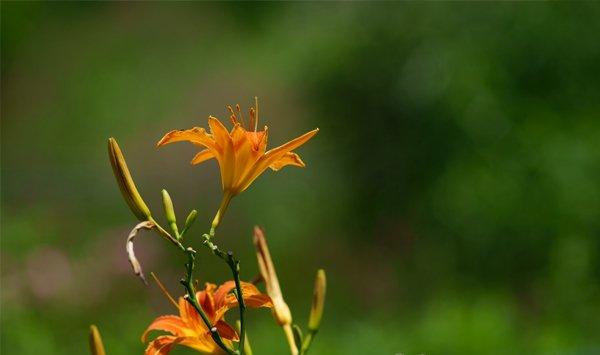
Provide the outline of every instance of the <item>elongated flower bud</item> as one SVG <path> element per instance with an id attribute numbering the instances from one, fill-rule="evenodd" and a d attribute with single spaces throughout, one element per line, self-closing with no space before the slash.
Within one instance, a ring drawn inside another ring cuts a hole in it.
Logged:
<path id="1" fill-rule="evenodd" d="M 90 350 L 92 355 L 105 355 L 105 350 L 102 341 L 101 336 L 98 329 L 95 325 L 91 325 L 90 327 L 89 342 Z"/>
<path id="2" fill-rule="evenodd" d="M 175 214 L 172 200 L 168 192 L 164 188 L 162 191 L 162 197 L 163 205 L 165 213 L 165 216 L 171 228 L 177 237 L 179 235 L 178 228 L 176 222 L 176 218 Z"/>
<path id="3" fill-rule="evenodd" d="M 176 219 L 173 205 L 172 200 L 167 190 L 164 189 L 160 192 L 162 192 L 162 199 L 166 218 L 169 223 L 175 223 Z"/>
<path id="4" fill-rule="evenodd" d="M 185 229 L 189 229 L 194 222 L 197 216 L 197 212 L 196 210 L 192 210 L 186 219 L 185 224 Z"/>
<path id="5" fill-rule="evenodd" d="M 184 234 L 187 232 L 194 222 L 196 218 L 197 214 L 197 212 L 196 210 L 192 210 L 187 217 L 183 228 L 180 233 L 179 236 L 180 239 L 183 238 Z"/>
<path id="6" fill-rule="evenodd" d="M 265 236 L 261 228 L 255 226 L 254 231 L 254 237 L 253 239 L 256 250 L 257 259 L 260 273 L 265 282 L 267 293 L 271 298 L 273 303 L 273 315 L 276 321 L 280 326 L 291 325 L 292 321 L 292 316 L 289 308 L 283 297 L 273 262 L 272 262 Z"/>
<path id="7" fill-rule="evenodd" d="M 309 331 L 314 332 L 318 331 L 322 318 L 324 307 L 325 298 L 326 290 L 326 275 L 324 270 L 320 269 L 317 273 L 314 287 L 313 298 L 311 308 L 308 327 Z"/>
<path id="8" fill-rule="evenodd" d="M 109 157 L 114 174 L 120 189 L 125 200 L 136 217 L 141 221 L 147 220 L 152 216 L 149 209 L 139 193 L 132 178 L 121 150 L 119 146 L 114 138 L 109 138 L 108 143 L 108 147 Z"/>

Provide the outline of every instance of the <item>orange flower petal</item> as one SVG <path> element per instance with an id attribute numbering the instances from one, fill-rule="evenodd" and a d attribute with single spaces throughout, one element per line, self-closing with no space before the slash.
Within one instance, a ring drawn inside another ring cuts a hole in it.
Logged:
<path id="1" fill-rule="evenodd" d="M 204 311 L 211 321 L 215 321 L 215 315 L 216 307 L 215 302 L 213 296 L 215 288 L 216 290 L 216 285 L 209 283 L 205 283 L 205 290 L 197 292 L 196 296 L 200 305 Z"/>
<path id="2" fill-rule="evenodd" d="M 246 132 L 248 139 L 252 142 L 253 148 L 259 155 L 263 155 L 265 153 L 268 139 L 268 128 L 269 127 L 265 126 L 263 131 L 259 131 L 253 132 L 254 131 Z"/>
<path id="3" fill-rule="evenodd" d="M 204 353 L 209 353 L 211 354 L 216 353 L 221 354 L 222 352 L 218 346 L 214 341 L 208 331 L 202 336 L 191 337 L 183 338 L 180 342 L 180 344 L 198 351 Z M 230 345 L 228 341 L 224 341 L 229 347 Z"/>
<path id="4" fill-rule="evenodd" d="M 150 343 L 146 349 L 144 355 L 168 355 L 175 345 L 182 345 L 204 353 L 218 353 L 219 349 L 210 336 L 209 334 L 208 336 L 196 337 L 184 337 L 164 336 L 160 336 Z"/>
<path id="5" fill-rule="evenodd" d="M 305 167 L 305 164 L 297 154 L 292 152 L 288 152 L 284 154 L 284 156 L 269 166 L 273 171 L 277 171 L 284 167 L 289 165 L 301 167 Z"/>
<path id="6" fill-rule="evenodd" d="M 239 341 L 239 337 L 237 333 L 234 328 L 232 328 L 229 324 L 222 320 L 219 320 L 219 321 L 215 323 L 215 327 L 217 328 L 218 332 L 223 338 L 235 341 Z"/>
<path id="7" fill-rule="evenodd" d="M 174 130 L 165 134 L 161 140 L 157 144 L 157 148 L 167 144 L 182 141 L 186 141 L 212 149 L 216 148 L 215 142 L 212 136 L 205 131 L 204 128 L 196 127 L 190 129 L 184 130 Z"/>
<path id="8" fill-rule="evenodd" d="M 189 336 L 194 334 L 194 330 L 190 329 L 187 323 L 181 318 L 176 316 L 170 315 L 162 316 L 155 319 L 149 326 L 143 334 L 141 338 L 141 342 L 146 342 L 149 333 L 154 330 L 159 330 L 168 332 L 178 337 Z"/>
<path id="9" fill-rule="evenodd" d="M 225 190 L 231 188 L 233 185 L 235 174 L 235 155 L 232 138 L 227 130 L 219 120 L 211 116 L 208 121 L 212 133 L 218 147 L 222 153 L 217 158 L 219 162 L 223 188 Z"/>
<path id="10" fill-rule="evenodd" d="M 313 137 L 320 129 L 315 129 L 284 144 L 276 148 L 270 150 L 261 157 L 247 174 L 241 180 L 239 184 L 239 191 L 245 190 L 265 169 L 279 160 L 287 153 L 297 148 L 305 143 Z"/>
<path id="11" fill-rule="evenodd" d="M 247 172 L 256 161 L 260 158 L 260 154 L 254 149 L 254 145 L 250 138 L 250 133 L 239 125 L 236 125 L 231 136 L 234 144 L 235 158 L 235 169 L 234 185 L 237 185 L 237 180 Z"/>
<path id="12" fill-rule="evenodd" d="M 249 296 L 248 298 L 244 298 L 246 306 L 248 307 L 255 308 L 273 308 L 273 304 L 271 299 L 268 295 L 262 294 L 257 295 Z"/>
<path id="13" fill-rule="evenodd" d="M 214 294 L 215 306 L 218 308 L 220 308 L 227 304 L 227 296 L 235 287 L 235 282 L 232 280 L 230 280 L 225 282 L 217 288 Z"/>
<path id="14" fill-rule="evenodd" d="M 204 332 L 208 330 L 206 326 L 202 320 L 201 320 L 199 315 L 192 305 L 181 296 L 179 299 L 179 305 L 180 315 L 182 319 L 186 322 L 191 329 L 195 330 L 196 333 L 200 333 Z"/>
<path id="15" fill-rule="evenodd" d="M 221 144 L 232 140 L 227 129 L 216 117 L 210 116 L 208 119 L 208 123 L 212 134 L 216 142 L 221 146 Z"/>
<path id="16" fill-rule="evenodd" d="M 299 147 L 305 143 L 318 133 L 319 129 L 318 128 L 304 134 L 304 135 L 298 137 L 276 148 L 274 148 L 265 153 L 265 160 L 269 161 L 272 163 L 280 158 L 287 152 L 289 152 Z"/>
<path id="17" fill-rule="evenodd" d="M 215 302 L 217 310 L 216 313 L 216 319 L 221 319 L 228 310 L 238 306 L 238 301 L 234 294 L 230 293 L 235 287 L 235 282 L 231 279 L 220 286 L 215 293 Z M 241 281 L 241 286 L 244 299 L 246 306 L 251 308 L 266 307 L 272 307 L 272 303 L 270 297 L 260 292 L 253 284 Z"/>
<path id="18" fill-rule="evenodd" d="M 191 164 L 196 165 L 201 163 L 207 160 L 211 159 L 215 157 L 213 152 L 209 149 L 205 149 L 195 155 L 191 162 Z"/>
<path id="19" fill-rule="evenodd" d="M 148 344 L 147 349 L 146 347 L 144 355 L 167 355 L 172 349 L 180 340 L 181 338 L 170 336 L 158 336 L 155 340 Z"/>
<path id="20" fill-rule="evenodd" d="M 267 307 L 269 308 L 273 306 L 271 299 L 268 295 L 262 294 L 253 284 L 245 282 L 241 282 L 242 291 L 244 299 L 246 306 L 252 308 Z M 230 307 L 234 307 L 238 305 L 237 298 L 232 294 L 227 294 L 226 304 L 230 305 Z"/>

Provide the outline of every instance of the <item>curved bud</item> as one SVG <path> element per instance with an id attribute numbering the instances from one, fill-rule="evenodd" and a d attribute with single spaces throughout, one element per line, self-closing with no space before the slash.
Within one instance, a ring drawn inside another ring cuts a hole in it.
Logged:
<path id="1" fill-rule="evenodd" d="M 317 273 L 315 281 L 313 296 L 310 315 L 309 320 L 308 328 L 310 332 L 315 332 L 319 329 L 322 318 L 324 307 L 326 291 L 326 275 L 324 270 L 320 269 Z"/>
<path id="2" fill-rule="evenodd" d="M 95 325 L 91 325 L 90 328 L 89 338 L 89 342 L 90 350 L 92 355 L 105 355 L 105 352 L 100 333 L 98 329 Z"/>
<path id="3" fill-rule="evenodd" d="M 121 150 L 115 139 L 111 137 L 108 141 L 108 150 L 110 162 L 116 179 L 123 196 L 135 216 L 141 221 L 147 220 L 152 216 L 149 209 L 139 193 L 132 178 Z"/>
<path id="4" fill-rule="evenodd" d="M 176 236 L 179 236 L 178 228 L 176 222 L 176 218 L 175 214 L 172 200 L 168 192 L 164 189 L 161 191 L 162 195 L 162 200 L 166 219 Z"/>

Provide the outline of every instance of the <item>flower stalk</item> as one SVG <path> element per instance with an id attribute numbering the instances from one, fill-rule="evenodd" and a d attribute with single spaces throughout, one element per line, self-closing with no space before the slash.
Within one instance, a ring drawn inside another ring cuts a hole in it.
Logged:
<path id="1" fill-rule="evenodd" d="M 234 196 L 233 194 L 229 192 L 225 192 L 223 196 L 223 198 L 219 208 L 212 222 L 209 234 L 211 238 L 215 236 L 215 233 L 217 228 L 221 222 L 222 219 L 231 201 Z"/>

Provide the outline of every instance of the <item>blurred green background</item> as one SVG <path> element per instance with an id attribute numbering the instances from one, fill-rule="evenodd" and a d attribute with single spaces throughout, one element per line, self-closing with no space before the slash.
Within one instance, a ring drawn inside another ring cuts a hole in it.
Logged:
<path id="1" fill-rule="evenodd" d="M 2 145 L 1 352 L 7 354 L 86 354 L 88 324 L 100 326 L 109 355 L 142 353 L 141 333 L 155 316 L 174 311 L 155 286 L 145 287 L 132 275 L 124 250 L 125 237 L 136 221 L 121 198 L 107 160 L 106 141 L 110 135 L 118 138 L 141 192 L 155 211 L 160 211 L 160 188 L 169 189 L 181 220 L 194 207 L 200 215 L 190 237 L 198 243 L 220 201 L 220 183 L 216 163 L 190 167 L 195 148 L 184 143 L 155 150 L 155 142 L 168 130 L 205 125 L 208 114 L 226 119 L 225 104 L 251 105 L 254 94 L 260 99 L 262 121 L 270 127 L 272 147 L 318 126 L 322 130 L 310 143 L 298 150 L 308 167 L 265 174 L 233 202 L 220 231 L 219 243 L 241 257 L 243 279 L 253 279 L 257 270 L 250 234 L 255 223 L 265 227 L 285 294 L 298 324 L 306 325 L 315 270 L 327 269 L 329 285 L 324 325 L 314 344 L 314 354 L 600 354 L 600 69 L 600 7 L 597 2 L 557 3 L 74 3 L 2 2 Z M 155 234 L 145 233 L 135 246 L 146 271 L 156 271 L 174 294 L 179 294 L 183 258 Z M 249 336 L 257 354 L 285 354 L 285 339 L 266 310 L 249 311 Z M 216 258 L 201 253 L 198 276 L 204 281 L 223 282 L 230 274 Z M 173 354 L 191 353 L 182 347 Z"/>

